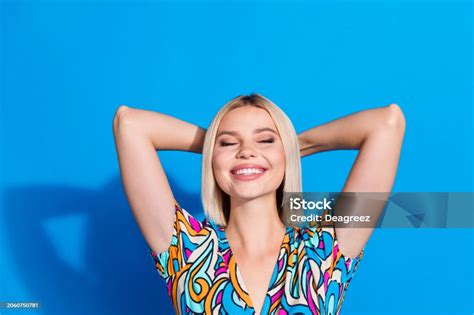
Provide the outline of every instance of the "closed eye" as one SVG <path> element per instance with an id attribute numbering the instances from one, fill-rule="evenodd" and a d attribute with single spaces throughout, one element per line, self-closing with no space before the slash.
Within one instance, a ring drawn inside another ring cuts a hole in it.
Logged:
<path id="1" fill-rule="evenodd" d="M 222 146 L 231 146 L 236 144 L 237 143 L 222 142 L 219 144 Z"/>
<path id="2" fill-rule="evenodd" d="M 234 143 L 222 141 L 221 143 L 220 141 L 220 145 L 223 146 L 232 146 L 237 144 L 238 143 Z M 258 142 L 260 143 L 274 143 L 274 139 L 272 138 L 268 139 L 264 140 Z"/>

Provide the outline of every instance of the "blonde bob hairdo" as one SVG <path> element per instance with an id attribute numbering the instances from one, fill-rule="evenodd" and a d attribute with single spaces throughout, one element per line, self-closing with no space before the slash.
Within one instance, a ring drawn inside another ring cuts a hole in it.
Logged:
<path id="1" fill-rule="evenodd" d="M 212 160 L 217 131 L 221 121 L 225 114 L 234 109 L 245 106 L 254 106 L 266 110 L 270 115 L 276 127 L 281 139 L 285 153 L 286 166 L 284 178 L 281 184 L 277 190 L 277 202 L 279 215 L 282 222 L 283 192 L 302 192 L 301 168 L 299 144 L 296 132 L 290 120 L 284 112 L 276 105 L 268 99 L 258 93 L 254 93 L 250 95 L 242 95 L 233 99 L 223 106 L 215 116 L 206 132 L 202 154 L 202 177 L 201 190 L 203 207 L 206 217 L 218 225 L 225 227 L 230 217 L 230 199 L 229 195 L 222 191 L 218 185 L 213 171 Z"/>

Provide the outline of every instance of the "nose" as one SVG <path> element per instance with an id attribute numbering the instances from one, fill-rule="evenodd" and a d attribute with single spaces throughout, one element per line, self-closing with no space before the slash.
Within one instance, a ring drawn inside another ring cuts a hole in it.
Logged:
<path id="1" fill-rule="evenodd" d="M 244 143 L 241 147 L 237 154 L 237 158 L 246 158 L 255 157 L 258 155 L 253 147 L 253 146 Z"/>

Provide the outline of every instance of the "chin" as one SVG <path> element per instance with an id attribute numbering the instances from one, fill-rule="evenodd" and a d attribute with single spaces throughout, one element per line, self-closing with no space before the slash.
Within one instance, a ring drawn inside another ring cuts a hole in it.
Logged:
<path id="1" fill-rule="evenodd" d="M 243 199 L 247 200 L 251 199 L 255 199 L 273 193 L 273 191 L 257 191 L 254 188 L 253 190 L 234 192 L 232 195 L 231 193 L 231 198 Z"/>

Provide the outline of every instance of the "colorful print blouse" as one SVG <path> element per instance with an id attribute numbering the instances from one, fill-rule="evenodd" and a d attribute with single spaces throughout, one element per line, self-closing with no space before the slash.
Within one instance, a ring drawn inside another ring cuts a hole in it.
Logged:
<path id="1" fill-rule="evenodd" d="M 166 251 L 157 254 L 148 246 L 160 276 L 166 281 L 168 293 L 177 314 L 256 314 L 230 248 L 223 228 L 210 220 L 198 221 L 175 201 L 176 214 L 171 245 Z M 310 227 L 306 228 L 288 227 L 286 232 L 260 314 L 339 314 L 347 287 L 363 255 L 363 250 L 358 257 L 352 259 L 344 256 L 339 250 L 333 227 Z"/>

